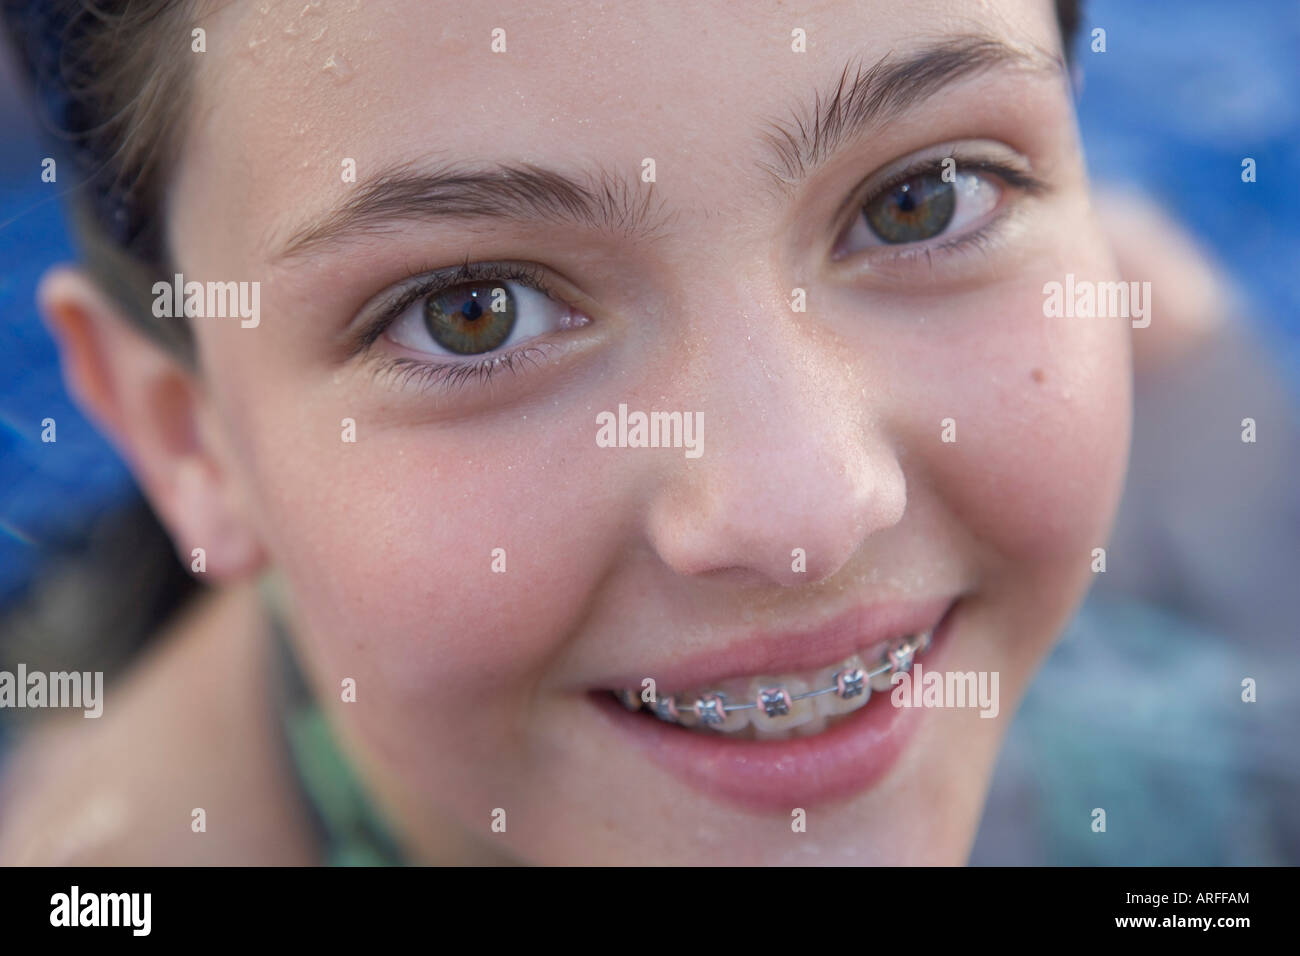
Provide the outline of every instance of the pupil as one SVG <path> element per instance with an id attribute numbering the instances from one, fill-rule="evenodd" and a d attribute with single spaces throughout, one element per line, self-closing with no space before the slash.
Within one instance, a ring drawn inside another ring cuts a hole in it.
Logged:
<path id="1" fill-rule="evenodd" d="M 476 300 L 471 297 L 462 307 L 460 311 L 466 320 L 472 321 L 483 315 L 483 310 Z"/>
<path id="2" fill-rule="evenodd" d="M 905 185 L 900 188 L 898 195 L 897 204 L 899 209 L 904 212 L 910 212 L 914 210 L 916 206 L 916 199 L 911 195 L 909 186 Z"/>

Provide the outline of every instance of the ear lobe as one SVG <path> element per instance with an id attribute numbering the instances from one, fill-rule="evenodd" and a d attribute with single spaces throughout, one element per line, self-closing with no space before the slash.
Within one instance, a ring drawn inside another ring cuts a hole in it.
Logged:
<path id="1" fill-rule="evenodd" d="M 85 272 L 61 266 L 44 275 L 37 296 L 43 320 L 57 342 L 65 384 L 85 414 L 97 423 L 127 462 L 161 520 L 168 527 L 184 567 L 193 569 L 192 549 L 204 549 L 204 576 L 227 580 L 257 572 L 265 561 L 260 542 L 238 504 L 240 497 L 231 486 L 234 474 L 210 428 L 200 428 L 207 401 L 193 369 L 139 332 Z"/>

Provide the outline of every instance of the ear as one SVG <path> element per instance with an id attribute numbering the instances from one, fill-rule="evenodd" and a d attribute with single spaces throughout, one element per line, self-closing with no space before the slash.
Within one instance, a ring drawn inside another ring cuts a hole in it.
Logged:
<path id="1" fill-rule="evenodd" d="M 203 548 L 206 567 L 204 576 L 227 580 L 254 574 L 265 564 L 265 554 L 245 511 L 213 409 L 194 370 L 137 331 L 108 296 L 80 269 L 56 267 L 43 276 L 37 296 L 42 318 L 58 344 L 65 385 L 83 411 L 99 425 L 125 459 L 171 536 L 184 566 L 193 570 L 192 549 Z"/>

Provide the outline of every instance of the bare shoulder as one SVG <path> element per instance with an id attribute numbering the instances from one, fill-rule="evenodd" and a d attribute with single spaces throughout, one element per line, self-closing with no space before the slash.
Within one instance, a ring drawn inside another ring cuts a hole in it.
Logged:
<path id="1" fill-rule="evenodd" d="M 124 679 L 104 688 L 103 716 L 85 719 L 80 712 L 61 714 L 30 734 L 5 767 L 0 794 L 0 865 L 68 865 L 305 864 L 314 862 L 310 834 L 301 813 L 274 719 L 270 694 L 269 645 L 253 587 L 245 586 L 207 596 L 160 638 L 155 650 Z M 202 809 L 206 831 L 194 832 L 195 811 Z"/>

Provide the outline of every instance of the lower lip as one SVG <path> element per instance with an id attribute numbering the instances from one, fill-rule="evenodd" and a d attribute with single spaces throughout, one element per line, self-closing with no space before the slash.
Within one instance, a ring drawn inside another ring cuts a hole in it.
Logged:
<path id="1" fill-rule="evenodd" d="M 788 812 L 793 808 L 833 802 L 864 791 L 884 777 L 895 764 L 922 717 L 911 708 L 894 707 L 888 700 L 889 691 L 874 691 L 868 704 L 818 735 L 774 741 L 728 739 L 727 735 L 690 731 L 627 710 L 607 692 L 588 696 L 608 725 L 640 747 L 664 771 L 706 795 L 756 812 Z M 917 658 L 928 667 L 937 666 L 955 617 L 957 603 L 953 603 L 935 629 L 929 650 Z"/>

